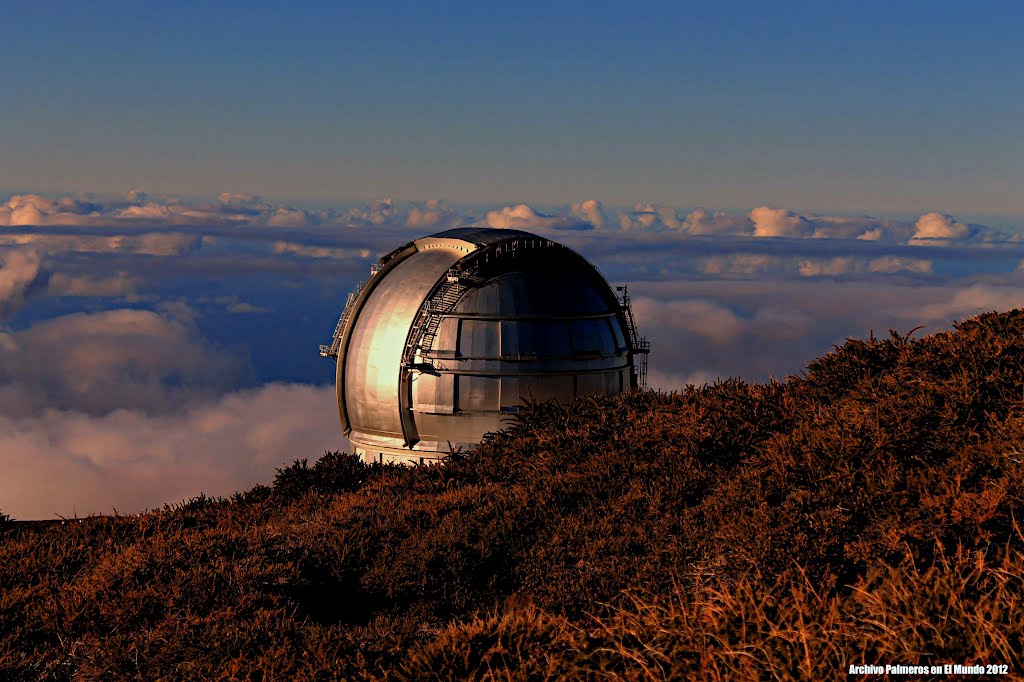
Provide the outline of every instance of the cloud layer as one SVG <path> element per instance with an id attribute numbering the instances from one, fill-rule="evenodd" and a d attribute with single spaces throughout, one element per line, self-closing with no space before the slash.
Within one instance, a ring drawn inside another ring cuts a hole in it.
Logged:
<path id="1" fill-rule="evenodd" d="M 95 513 L 132 512 L 205 493 L 225 496 L 271 477 L 275 467 L 294 459 L 346 447 L 338 427 L 332 387 L 276 384 L 237 390 L 245 375 L 246 361 L 204 340 L 190 319 L 190 309 L 178 304 L 164 313 L 132 309 L 70 314 L 39 322 L 23 330 L 0 332 L 0 466 L 6 474 L 0 478 L 0 510 L 17 518 L 48 518 Z"/>
<path id="2" fill-rule="evenodd" d="M 122 199 L 85 199 L 69 196 L 49 198 L 34 194 L 14 195 L 0 205 L 0 227 L 76 226 L 80 227 L 125 226 L 259 226 L 275 228 L 303 228 L 330 225 L 358 228 L 386 225 L 425 229 L 446 229 L 465 225 L 472 220 L 471 216 L 446 207 L 440 200 L 431 200 L 399 209 L 394 199 L 386 198 L 371 202 L 364 206 L 341 210 L 309 210 L 269 201 L 255 195 L 223 192 L 212 202 L 186 202 L 173 197 L 152 197 L 140 191 L 131 191 Z"/>
<path id="3" fill-rule="evenodd" d="M 386 227 L 433 231 L 471 225 L 540 231 L 619 230 L 626 232 L 669 232 L 681 235 L 745 236 L 796 239 L 813 238 L 846 239 L 940 245 L 970 241 L 1002 241 L 1012 237 L 982 226 L 969 224 L 943 212 L 924 212 L 915 220 L 895 220 L 865 216 L 840 216 L 809 214 L 782 207 L 758 206 L 743 214 L 697 208 L 681 214 L 677 208 L 646 202 L 615 211 L 614 220 L 602 202 L 592 197 L 558 208 L 541 210 L 522 202 L 477 213 L 450 207 L 436 199 L 402 205 L 391 198 L 378 199 L 359 207 L 311 210 L 274 202 L 255 195 L 223 192 L 212 202 L 186 202 L 173 197 L 152 197 L 137 189 L 116 200 L 66 196 L 49 198 L 33 194 L 13 195 L 0 206 L 0 227 L 77 226 L 81 227 L 120 226 L 255 226 L 297 229 L 323 227 L 370 228 Z"/>
<path id="4" fill-rule="evenodd" d="M 99 416 L 126 406 L 148 413 L 169 412 L 224 392 L 239 384 L 245 375 L 246 361 L 218 348 L 201 338 L 187 317 L 162 315 L 148 310 L 122 309 L 90 313 L 76 313 L 40 322 L 24 330 L 0 333 L 0 414 L 22 418 L 48 409 L 69 410 Z"/>
<path id="5" fill-rule="evenodd" d="M 596 264 L 612 284 L 629 283 L 641 333 L 651 338 L 650 384 L 665 391 L 733 375 L 756 381 L 791 374 L 844 338 L 926 325 L 922 333 L 947 327 L 953 320 L 982 311 L 1024 305 L 1024 258 L 1018 237 L 939 212 L 926 212 L 909 219 L 822 215 L 768 205 L 735 212 L 699 208 L 683 209 L 646 202 L 618 209 L 591 198 L 554 207 L 514 203 L 470 211 L 434 200 L 409 204 L 383 198 L 357 207 L 312 210 L 272 202 L 253 195 L 225 193 L 210 202 L 186 202 L 134 192 L 115 200 L 17 195 L 0 204 L 0 461 L 0 511 L 22 518 L 138 510 L 200 494 L 226 494 L 272 478 L 274 466 L 344 446 L 337 424 L 330 366 L 315 353 L 317 345 L 328 340 L 346 295 L 376 257 L 428 232 L 469 225 L 537 231 L 572 247 Z"/>
<path id="6" fill-rule="evenodd" d="M 274 384 L 253 390 L 227 394 L 214 403 L 186 409 L 183 413 L 152 415 L 124 408 L 99 417 L 76 412 L 51 410 L 30 418 L 0 417 L 0 499 L 3 511 L 17 518 L 51 518 L 95 513 L 134 512 L 193 497 L 200 492 L 221 497 L 271 479 L 275 467 L 297 458 L 314 458 L 325 451 L 343 448 L 331 387 Z"/>

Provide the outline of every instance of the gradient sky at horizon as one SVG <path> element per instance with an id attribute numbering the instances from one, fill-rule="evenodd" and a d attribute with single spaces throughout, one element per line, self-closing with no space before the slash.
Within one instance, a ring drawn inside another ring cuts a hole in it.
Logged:
<path id="1" fill-rule="evenodd" d="M 614 205 L 643 200 L 731 208 L 770 204 L 812 209 L 1024 214 L 1019 188 L 1024 185 L 1023 5 L 1018 2 L 736 2 L 298 3 L 129 3 L 7 2 L 0 54 L 0 192 L 118 192 L 137 187 L 156 192 L 211 196 L 223 191 L 250 192 L 280 199 L 352 201 L 380 196 L 461 201 L 565 202 L 593 197 Z"/>

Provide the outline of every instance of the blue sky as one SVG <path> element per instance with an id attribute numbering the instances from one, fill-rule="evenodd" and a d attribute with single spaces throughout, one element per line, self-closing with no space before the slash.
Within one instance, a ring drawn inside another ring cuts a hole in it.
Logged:
<path id="1" fill-rule="evenodd" d="M 238 190 L 287 200 L 354 201 L 380 196 L 477 202 L 522 201 L 558 204 L 592 197 L 614 205 L 650 200 L 686 207 L 746 208 L 766 204 L 815 209 L 1024 215 L 1019 189 L 1024 183 L 1024 90 L 1022 81 L 1024 6 L 1016 2 L 659 3 L 551 2 L 207 3 L 15 2 L 5 4 L 7 32 L 0 46 L 0 189 L 8 191 L 120 193 L 132 188 L 197 197 Z"/>

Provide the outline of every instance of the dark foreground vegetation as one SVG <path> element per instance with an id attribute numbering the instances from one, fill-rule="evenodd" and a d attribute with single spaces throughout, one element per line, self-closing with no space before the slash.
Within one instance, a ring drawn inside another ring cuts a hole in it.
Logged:
<path id="1" fill-rule="evenodd" d="M 0 522 L 0 670 L 13 679 L 789 679 L 844 679 L 850 664 L 1008 664 L 1008 679 L 1019 679 L 1024 646 L 1024 425 L 1024 311 L 980 316 L 933 337 L 851 340 L 783 384 L 751 385 L 733 380 L 676 394 L 634 393 L 613 398 L 528 406 L 508 429 L 440 468 L 366 467 L 348 455 L 329 454 L 310 467 L 301 462 L 279 472 L 272 488 L 260 486 L 226 501 L 201 498 L 138 516 L 101 517 L 46 527 Z"/>

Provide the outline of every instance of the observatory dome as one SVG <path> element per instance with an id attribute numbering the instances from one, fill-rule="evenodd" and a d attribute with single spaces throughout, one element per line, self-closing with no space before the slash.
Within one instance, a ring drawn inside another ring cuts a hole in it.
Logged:
<path id="1" fill-rule="evenodd" d="M 321 346 L 321 355 L 337 358 L 337 399 L 342 429 L 364 461 L 423 463 L 438 460 L 455 448 L 475 446 L 485 433 L 503 428 L 503 418 L 517 411 L 523 399 L 566 399 L 583 394 L 611 394 L 643 385 L 647 342 L 636 334 L 627 294 L 617 296 L 594 266 L 574 251 L 548 239 L 527 232 L 506 229 L 460 228 L 418 239 L 392 251 L 371 268 L 370 278 L 350 294 L 330 346 Z"/>

